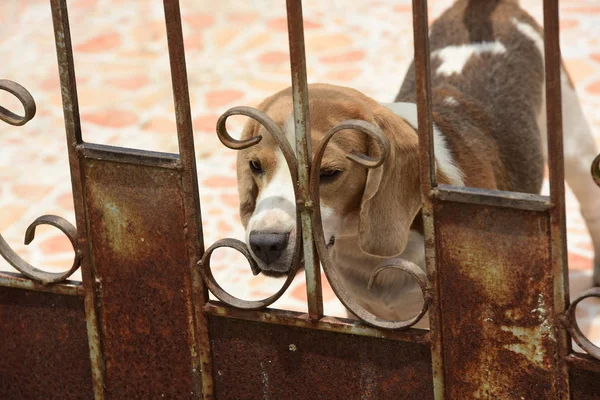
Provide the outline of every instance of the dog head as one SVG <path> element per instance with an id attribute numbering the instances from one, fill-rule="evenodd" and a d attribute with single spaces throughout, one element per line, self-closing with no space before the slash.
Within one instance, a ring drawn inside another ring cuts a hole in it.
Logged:
<path id="1" fill-rule="evenodd" d="M 400 255 L 406 245 L 410 226 L 421 205 L 419 184 L 418 140 L 415 130 L 401 118 L 380 104 L 355 90 L 331 85 L 314 84 L 309 86 L 310 130 L 313 151 L 331 128 L 348 119 L 362 120 L 377 125 L 384 132 L 391 144 L 389 155 L 380 167 L 369 169 L 345 157 L 352 151 L 378 157 L 380 150 L 373 140 L 363 133 L 348 130 L 335 135 L 326 149 L 320 169 L 320 199 L 324 238 L 332 246 L 337 236 L 356 235 L 360 248 L 366 253 L 384 257 Z M 291 267 L 297 232 L 296 203 L 291 175 L 282 152 L 265 128 L 254 120 L 249 120 L 243 129 L 242 140 L 261 135 L 263 139 L 256 145 L 238 152 L 237 167 L 241 219 L 246 229 L 246 240 L 252 256 L 263 273 L 274 276 L 287 274 Z M 294 150 L 295 138 L 292 92 L 289 88 L 266 99 L 258 108 L 265 113 L 281 128 Z"/>

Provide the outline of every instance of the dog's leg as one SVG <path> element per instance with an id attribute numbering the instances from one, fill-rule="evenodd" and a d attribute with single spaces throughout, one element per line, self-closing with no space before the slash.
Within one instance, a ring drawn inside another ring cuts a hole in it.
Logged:
<path id="1" fill-rule="evenodd" d="M 564 163 L 565 169 L 565 179 L 580 204 L 580 209 L 590 234 L 595 251 L 594 274 L 594 284 L 600 287 L 600 189 L 595 183 L 591 175 L 591 165 L 598 153 L 597 146 L 589 125 L 585 117 L 575 90 L 566 72 L 563 69 L 561 83 L 562 98 Z M 545 107 L 542 107 L 540 122 L 540 129 L 545 140 L 547 135 L 546 124 Z M 547 154 L 547 147 L 543 150 Z"/>

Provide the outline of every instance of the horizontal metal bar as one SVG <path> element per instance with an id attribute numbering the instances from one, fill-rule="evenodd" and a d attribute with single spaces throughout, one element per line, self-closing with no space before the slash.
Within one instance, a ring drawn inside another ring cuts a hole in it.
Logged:
<path id="1" fill-rule="evenodd" d="M 593 372 L 600 372 L 600 363 L 594 357 L 582 353 L 574 352 L 565 357 L 565 361 L 570 367 Z"/>
<path id="2" fill-rule="evenodd" d="M 84 297 L 85 291 L 81 282 L 69 280 L 62 283 L 58 283 L 47 285 L 41 284 L 30 279 L 18 273 L 6 272 L 0 272 L 0 287 L 14 288 L 41 292 L 45 292 L 66 295 Z"/>
<path id="3" fill-rule="evenodd" d="M 104 160 L 137 165 L 144 165 L 162 168 L 180 170 L 182 167 L 179 155 L 171 153 L 158 152 L 126 148 L 99 144 L 85 143 L 77 146 L 77 150 L 83 157 L 87 159 Z"/>
<path id="4" fill-rule="evenodd" d="M 548 196 L 514 192 L 489 190 L 476 188 L 462 187 L 447 185 L 439 185 L 430 192 L 431 197 L 439 200 L 463 203 L 487 205 L 506 208 L 536 211 L 546 211 L 552 208 L 552 204 Z"/>
<path id="5" fill-rule="evenodd" d="M 267 309 L 264 311 L 259 311 L 241 310 L 225 306 L 221 303 L 212 301 L 205 305 L 203 309 L 205 313 L 213 316 L 237 319 L 312 329 L 370 337 L 422 344 L 430 344 L 429 331 L 420 329 L 410 329 L 399 331 L 380 330 L 372 327 L 367 326 L 358 321 L 350 319 L 335 317 L 324 317 L 319 320 L 310 319 L 309 314 L 283 310 Z"/>

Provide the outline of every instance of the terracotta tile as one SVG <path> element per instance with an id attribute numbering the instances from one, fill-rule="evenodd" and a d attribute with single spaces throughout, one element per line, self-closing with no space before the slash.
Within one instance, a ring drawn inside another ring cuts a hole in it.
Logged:
<path id="1" fill-rule="evenodd" d="M 92 8 L 96 6 L 98 2 L 98 0 L 80 0 L 76 2 L 75 1 L 74 7 L 88 8 Z"/>
<path id="2" fill-rule="evenodd" d="M 176 122 L 172 119 L 160 117 L 154 117 L 142 125 L 142 128 L 146 130 L 157 132 L 171 133 L 176 134 Z"/>
<path id="3" fill-rule="evenodd" d="M 78 92 L 80 104 L 83 107 L 93 106 L 96 107 L 107 107 L 111 108 L 115 107 L 115 98 L 119 98 L 121 99 L 126 98 L 131 94 L 128 90 L 116 89 L 107 85 L 104 85 L 100 87 L 87 85 L 78 86 Z"/>
<path id="4" fill-rule="evenodd" d="M 337 81 L 348 82 L 352 81 L 358 77 L 362 73 L 362 69 L 347 69 L 345 68 L 341 70 L 332 71 L 326 74 L 327 80 Z"/>
<path id="5" fill-rule="evenodd" d="M 587 6 L 589 7 L 570 7 L 565 9 L 565 11 L 571 13 L 592 14 L 600 14 L 600 6 L 595 6 L 597 7 L 591 6 Z"/>
<path id="6" fill-rule="evenodd" d="M 586 91 L 589 92 L 589 93 L 597 96 L 600 95 L 600 80 L 598 80 L 586 86 Z"/>
<path id="7" fill-rule="evenodd" d="M 364 59 L 365 55 L 364 51 L 360 50 L 353 51 L 337 55 L 323 57 L 321 60 L 325 63 L 343 63 L 359 61 Z"/>
<path id="8" fill-rule="evenodd" d="M 126 78 L 112 79 L 107 82 L 112 85 L 121 89 L 134 90 L 140 89 L 150 84 L 148 77 L 145 75 L 137 75 L 131 76 Z"/>
<path id="9" fill-rule="evenodd" d="M 587 59 L 568 59 L 564 61 L 569 74 L 572 78 L 575 83 L 586 80 L 588 77 L 592 76 L 598 72 L 598 66 L 591 62 Z"/>
<path id="10" fill-rule="evenodd" d="M 589 327 L 587 333 L 586 331 L 586 336 L 591 342 L 597 346 L 600 346 L 600 323 L 596 322 L 594 324 Z"/>
<path id="11" fill-rule="evenodd" d="M 204 186 L 216 188 L 221 187 L 233 187 L 231 188 L 237 187 L 237 179 L 227 176 L 214 176 L 204 180 L 203 183 Z"/>
<path id="12" fill-rule="evenodd" d="M 588 270 L 593 268 L 593 264 L 591 259 L 572 252 L 570 252 L 568 256 L 569 270 Z"/>
<path id="13" fill-rule="evenodd" d="M 133 37 L 136 43 L 141 43 L 146 44 L 150 42 L 155 42 L 160 41 L 166 44 L 166 26 L 163 20 L 157 20 L 155 21 L 146 21 L 142 24 L 133 26 L 132 33 Z"/>
<path id="14" fill-rule="evenodd" d="M 73 210 L 74 208 L 73 196 L 71 192 L 69 192 L 63 194 L 59 196 L 57 201 L 59 205 L 65 209 L 69 210 Z"/>
<path id="15" fill-rule="evenodd" d="M 215 21 L 214 15 L 206 14 L 193 14 L 189 15 L 186 15 L 183 17 L 184 21 L 188 23 L 191 27 L 195 29 L 206 28 L 214 25 Z"/>
<path id="16" fill-rule="evenodd" d="M 225 47 L 236 37 L 240 34 L 240 31 L 237 29 L 226 27 L 228 28 L 220 28 L 218 29 L 214 38 L 215 40 L 214 44 L 216 48 L 221 49 Z"/>
<path id="17" fill-rule="evenodd" d="M 204 40 L 202 36 L 202 35 L 196 33 L 192 33 L 185 38 L 184 43 L 186 49 L 198 51 L 199 50 L 203 50 L 204 48 Z"/>
<path id="18" fill-rule="evenodd" d="M 221 196 L 221 200 L 222 200 L 224 204 L 231 208 L 236 208 L 236 210 L 239 206 L 239 195 L 235 194 L 224 194 L 222 195 Z"/>
<path id="19" fill-rule="evenodd" d="M 403 13 L 412 13 L 412 6 L 410 5 L 398 5 L 393 8 L 394 10 L 395 11 Z"/>
<path id="20" fill-rule="evenodd" d="M 28 208 L 20 205 L 9 204 L 3 206 L 0 215 L 0 232 L 19 220 Z"/>
<path id="21" fill-rule="evenodd" d="M 243 92 L 239 90 L 216 90 L 207 93 L 205 98 L 206 104 L 209 108 L 221 107 L 229 104 L 240 99 L 244 96 Z"/>
<path id="22" fill-rule="evenodd" d="M 561 19 L 560 22 L 560 29 L 561 31 L 566 30 L 571 30 L 579 25 L 579 21 L 575 20 L 565 19 Z"/>
<path id="23" fill-rule="evenodd" d="M 47 254 L 68 253 L 73 253 L 73 248 L 69 240 L 65 235 L 59 233 L 44 240 L 40 243 L 40 247 L 43 252 Z"/>
<path id="24" fill-rule="evenodd" d="M 307 53 L 312 52 L 321 52 L 336 49 L 341 49 L 350 45 L 354 42 L 349 35 L 339 33 L 337 34 L 320 34 L 306 35 L 306 49 Z"/>
<path id="25" fill-rule="evenodd" d="M 214 114 L 216 115 L 205 115 L 197 117 L 193 119 L 193 127 L 195 132 L 211 133 L 216 135 L 216 125 L 218 120 L 221 116 Z"/>
<path id="26" fill-rule="evenodd" d="M 268 32 L 263 32 L 253 35 L 249 36 L 241 47 L 244 52 L 248 52 L 259 48 L 265 46 L 273 40 L 273 35 Z"/>
<path id="27" fill-rule="evenodd" d="M 258 59 L 259 62 L 265 64 L 289 63 L 290 61 L 289 54 L 285 52 L 279 51 L 270 51 L 272 52 L 263 53 Z"/>
<path id="28" fill-rule="evenodd" d="M 269 29 L 279 31 L 283 31 L 287 32 L 288 29 L 287 24 L 287 18 L 283 17 L 279 17 L 281 18 L 276 18 L 269 21 L 267 25 Z M 303 21 L 303 26 L 305 31 L 307 30 L 316 29 L 322 27 L 322 25 L 316 22 L 305 19 Z"/>
<path id="29" fill-rule="evenodd" d="M 98 53 L 103 52 L 114 49 L 120 45 L 121 41 L 120 37 L 118 33 L 110 33 L 98 36 L 97 36 L 79 45 L 75 46 L 75 51 L 90 53 Z"/>
<path id="30" fill-rule="evenodd" d="M 207 214 L 209 216 L 219 216 L 223 214 L 223 210 L 219 208 L 210 208 L 212 209 L 208 209 Z"/>
<path id="31" fill-rule="evenodd" d="M 60 90 L 60 81 L 57 73 L 56 75 L 52 75 L 50 76 L 46 79 L 41 82 L 40 87 L 41 89 L 45 91 L 56 90 Z"/>
<path id="32" fill-rule="evenodd" d="M 250 24 L 255 22 L 261 19 L 261 17 L 259 14 L 252 12 L 238 12 L 234 13 L 230 13 L 228 16 L 228 20 L 233 23 L 238 24 Z"/>
<path id="33" fill-rule="evenodd" d="M 233 228 L 232 227 L 230 224 L 224 221 L 220 221 L 218 224 L 218 228 L 220 233 L 223 234 L 227 234 L 231 232 Z"/>
<path id="34" fill-rule="evenodd" d="M 96 112 L 83 115 L 82 119 L 85 121 L 88 121 L 94 124 L 106 127 L 113 128 L 121 128 L 132 124 L 137 121 L 137 117 L 134 113 L 130 112 L 115 109 L 111 110 L 105 110 Z"/>
<path id="35" fill-rule="evenodd" d="M 258 90 L 265 91 L 271 93 L 277 92 L 286 88 L 290 86 L 290 83 L 286 83 L 276 82 L 269 80 L 251 80 L 247 82 L 251 87 Z"/>
<path id="36" fill-rule="evenodd" d="M 41 201 L 43 197 L 47 195 L 53 188 L 52 186 L 44 185 L 32 185 L 20 184 L 16 184 L 12 186 L 12 193 L 20 199 L 30 201 Z"/>

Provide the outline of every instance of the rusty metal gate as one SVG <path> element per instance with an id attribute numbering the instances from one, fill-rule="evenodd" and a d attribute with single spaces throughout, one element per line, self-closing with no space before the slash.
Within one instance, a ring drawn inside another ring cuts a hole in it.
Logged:
<path id="1" fill-rule="evenodd" d="M 326 143 L 318 147 L 312 169 L 309 165 L 308 104 L 301 0 L 287 0 L 288 21 L 298 159 L 286 146 L 280 130 L 261 112 L 242 106 L 230 110 L 220 118 L 217 129 L 223 142 L 236 150 L 256 143 L 234 141 L 225 130 L 226 117 L 239 113 L 256 119 L 279 139 L 295 180 L 302 240 L 296 250 L 296 260 L 304 255 L 308 295 L 308 314 L 266 308 L 288 288 L 295 270 L 278 293 L 261 301 L 243 301 L 224 291 L 214 280 L 209 266 L 213 249 L 227 245 L 243 253 L 253 265 L 243 242 L 225 238 L 204 250 L 179 0 L 164 0 L 164 5 L 180 154 L 157 153 L 85 143 L 82 137 L 66 0 L 51 0 L 77 227 L 57 216 L 40 216 L 26 231 L 26 242 L 33 240 L 36 226 L 45 223 L 59 228 L 70 240 L 76 253 L 71 270 L 59 274 L 40 271 L 17 256 L 0 235 L 0 254 L 21 273 L 0 273 L 0 399 L 104 399 L 173 398 L 264 399 L 303 398 L 326 399 L 465 399 L 474 397 L 496 399 L 600 399 L 600 349 L 584 338 L 575 321 L 575 307 L 585 297 L 600 297 L 600 290 L 593 289 L 569 304 L 566 257 L 558 14 L 558 0 L 544 0 L 547 106 L 551 192 L 549 197 L 436 185 L 434 174 L 430 99 L 427 1 L 413 0 L 413 9 L 421 168 L 427 275 L 402 262 L 381 267 L 401 269 L 413 275 L 422 288 L 426 304 L 420 315 L 409 321 L 382 321 L 359 307 L 344 290 L 330 265 L 321 230 L 318 200 L 318 164 Z M 320 275 L 320 263 L 340 300 L 364 322 L 323 316 Z M 25 105 L 24 117 L 0 108 L 0 118 L 12 125 L 23 125 L 35 115 L 35 102 L 26 90 L 13 82 L 0 80 L 0 87 L 14 94 Z M 431 331 L 409 328 L 428 309 Z M 369 124 L 353 122 L 353 127 L 377 138 L 377 132 Z M 365 156 L 354 159 L 368 167 L 376 167 L 380 161 Z M 588 354 L 574 353 L 569 344 L 573 337 Z M 79 267 L 82 272 L 82 283 L 67 279 Z M 497 269 L 495 280 L 486 279 L 486 269 Z M 208 301 L 208 289 L 222 301 Z M 347 126 L 347 122 L 333 129 L 331 135 Z"/>

